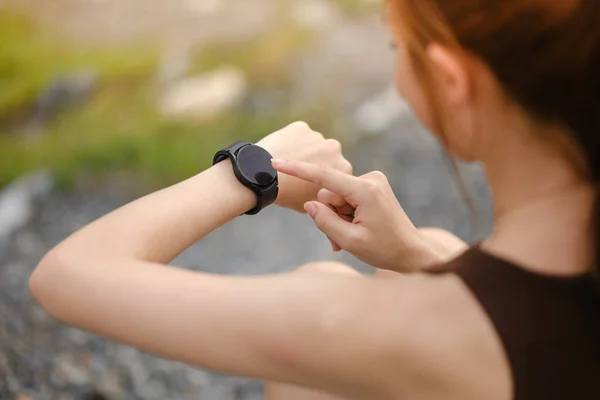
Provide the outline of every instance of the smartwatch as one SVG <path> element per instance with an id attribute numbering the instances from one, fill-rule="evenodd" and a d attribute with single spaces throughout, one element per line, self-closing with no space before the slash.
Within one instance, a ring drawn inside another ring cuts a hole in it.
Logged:
<path id="1" fill-rule="evenodd" d="M 217 152 L 213 160 L 213 165 L 230 158 L 232 164 L 234 173 L 238 180 L 245 186 L 253 191 L 257 197 L 257 206 L 244 214 L 249 215 L 257 215 L 262 209 L 275 202 L 278 195 L 278 177 L 277 172 L 272 165 L 272 157 L 266 150 L 261 147 L 248 142 L 239 141 Z"/>

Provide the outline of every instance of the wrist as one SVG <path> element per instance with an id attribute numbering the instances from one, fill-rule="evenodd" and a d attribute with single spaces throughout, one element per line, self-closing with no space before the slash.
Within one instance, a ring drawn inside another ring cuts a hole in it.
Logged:
<path id="1" fill-rule="evenodd" d="M 210 185 L 211 190 L 219 197 L 222 202 L 223 207 L 227 209 L 232 214 L 232 218 L 241 215 L 256 206 L 257 202 L 256 194 L 252 190 L 241 183 L 234 174 L 233 167 L 231 160 L 226 159 L 210 168 L 210 174 L 213 179 Z M 206 186 L 202 189 L 207 190 Z"/>
<path id="2" fill-rule="evenodd" d="M 405 273 L 412 273 L 420 271 L 444 261 L 444 259 L 439 250 L 425 237 L 417 230 L 412 237 L 410 245 L 400 246 L 403 250 L 395 256 L 395 262 L 396 264 L 394 270 Z M 398 263 L 401 263 L 401 268 L 398 268 Z"/>
<path id="3" fill-rule="evenodd" d="M 414 265 L 417 270 L 422 270 L 444 261 L 445 259 L 442 253 L 440 248 L 437 247 L 429 240 L 419 232 L 417 236 L 417 240 Z"/>

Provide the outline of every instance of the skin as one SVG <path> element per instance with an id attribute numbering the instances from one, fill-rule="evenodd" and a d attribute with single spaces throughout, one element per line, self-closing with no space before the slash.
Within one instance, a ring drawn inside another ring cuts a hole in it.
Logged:
<path id="1" fill-rule="evenodd" d="M 507 400 L 513 397 L 510 370 L 495 330 L 483 310 L 456 275 L 430 275 L 418 272 L 432 263 L 446 260 L 464 249 L 464 244 L 444 231 L 415 229 L 396 205 L 378 209 L 370 205 L 386 202 L 385 183 L 348 176 L 349 167 L 335 144 L 318 137 L 303 124 L 269 136 L 260 144 L 284 162 L 274 162 L 282 177 L 282 206 L 309 211 L 320 229 L 331 235 L 331 225 L 342 222 L 357 226 L 348 237 L 338 233 L 333 242 L 339 246 L 356 243 L 357 231 L 366 236 L 393 235 L 410 262 L 389 263 L 389 255 L 377 259 L 386 249 L 357 249 L 360 257 L 372 256 L 388 273 L 365 278 L 342 264 L 324 263 L 303 266 L 295 273 L 261 277 L 224 277 L 177 269 L 166 264 L 193 243 L 255 205 L 252 193 L 237 182 L 227 161 L 181 183 L 143 198 L 96 221 L 64 241 L 43 259 L 31 278 L 31 290 L 42 306 L 61 321 L 155 354 L 213 370 L 276 382 L 266 388 L 266 399 L 414 399 Z M 561 138 L 568 134 L 556 127 L 535 123 L 516 105 L 509 101 L 488 67 L 475 58 L 432 43 L 427 54 L 434 67 L 438 94 L 449 117 L 444 139 L 453 154 L 484 164 L 494 195 L 496 229 L 482 246 L 485 251 L 512 260 L 530 271 L 555 275 L 575 275 L 584 272 L 592 259 L 588 222 L 594 191 L 577 173 L 552 137 Z M 398 50 L 397 86 L 426 125 L 432 126 L 428 106 L 404 52 L 401 34 L 391 25 Z M 380 233 L 369 220 L 392 214 L 405 226 Z M 335 206 L 338 201 L 317 196 L 319 187 L 341 197 L 345 203 Z M 356 215 L 347 218 L 346 203 Z M 307 135 L 313 138 L 298 145 Z"/>

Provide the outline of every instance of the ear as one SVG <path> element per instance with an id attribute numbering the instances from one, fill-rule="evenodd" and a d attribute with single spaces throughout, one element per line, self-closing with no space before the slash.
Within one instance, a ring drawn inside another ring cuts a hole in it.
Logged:
<path id="1" fill-rule="evenodd" d="M 459 107 L 467 105 L 472 99 L 472 93 L 473 85 L 469 75 L 468 67 L 463 57 L 457 52 L 438 44 L 430 44 L 426 50 L 427 56 L 434 69 L 437 81 L 439 93 L 449 102 L 448 106 L 453 107 Z"/>

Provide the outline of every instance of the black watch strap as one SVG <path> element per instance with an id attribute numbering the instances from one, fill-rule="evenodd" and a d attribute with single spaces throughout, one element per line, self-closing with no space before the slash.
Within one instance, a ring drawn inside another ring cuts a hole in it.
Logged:
<path id="1" fill-rule="evenodd" d="M 223 161 L 228 158 L 231 159 L 236 176 L 242 183 L 256 194 L 257 200 L 256 207 L 245 213 L 247 215 L 256 215 L 264 208 L 274 203 L 278 195 L 278 182 L 277 178 L 269 187 L 261 187 L 254 185 L 248 185 L 238 176 L 237 153 L 243 148 L 247 146 L 253 146 L 253 144 L 245 141 L 239 141 L 217 152 L 213 160 L 213 165 Z"/>
<path id="2" fill-rule="evenodd" d="M 245 146 L 252 145 L 252 143 L 247 142 L 243 141 L 239 141 L 217 152 L 213 160 L 213 165 L 221 162 L 228 158 L 235 160 L 235 156 L 238 151 Z"/>
<path id="3" fill-rule="evenodd" d="M 257 204 L 255 208 L 247 212 L 246 215 L 255 215 L 259 213 L 262 209 L 274 203 L 277 198 L 278 194 L 278 181 L 276 180 L 268 187 L 259 192 L 255 192 L 257 195 Z"/>

